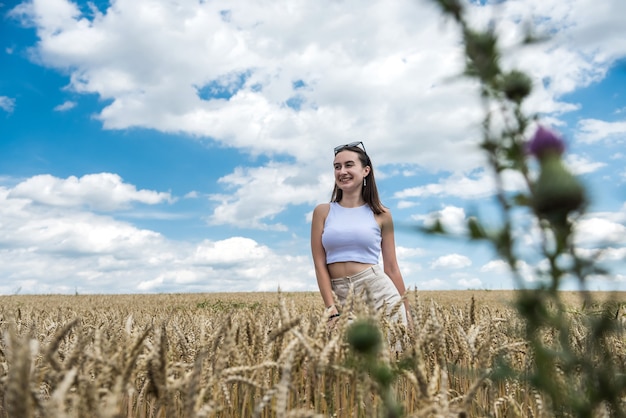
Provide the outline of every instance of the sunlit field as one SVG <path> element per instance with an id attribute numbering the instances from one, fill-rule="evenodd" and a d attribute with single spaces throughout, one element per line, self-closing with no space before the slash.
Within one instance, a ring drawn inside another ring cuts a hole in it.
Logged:
<path id="1" fill-rule="evenodd" d="M 342 316 L 334 329 L 328 330 L 319 293 L 260 293 L 131 295 L 0 296 L 0 417 L 364 417 L 385 416 L 376 381 L 358 366 L 357 356 L 346 342 L 347 315 Z M 409 295 L 414 321 L 411 329 L 376 318 L 385 337 L 379 357 L 393 372 L 393 394 L 407 416 L 534 417 L 548 416 L 542 394 L 534 392 L 523 378 L 532 365 L 532 355 L 523 337 L 524 325 L 513 306 L 514 291 L 452 291 L 448 292 L 417 292 Z M 571 339 L 583 342 L 582 314 L 601 315 L 609 311 L 618 325 L 623 322 L 626 293 L 594 293 L 594 298 L 606 306 L 584 306 L 575 293 L 563 293 L 569 309 Z M 624 337 L 613 340 L 615 353 L 626 362 L 626 349 Z M 505 359 L 513 366 L 508 375 L 493 375 L 494 368 Z M 355 312 L 360 318 L 374 315 L 365 303 L 355 303 Z M 546 332 L 545 340 L 555 337 Z"/>

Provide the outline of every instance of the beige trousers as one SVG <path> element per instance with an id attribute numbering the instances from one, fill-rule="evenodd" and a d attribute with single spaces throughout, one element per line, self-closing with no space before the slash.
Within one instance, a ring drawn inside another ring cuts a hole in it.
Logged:
<path id="1" fill-rule="evenodd" d="M 345 304 L 351 291 L 357 296 L 363 294 L 367 289 L 372 297 L 376 309 L 380 310 L 385 306 L 389 315 L 395 305 L 401 301 L 401 296 L 390 278 L 379 265 L 374 265 L 354 275 L 330 280 L 332 288 L 338 298 L 341 305 L 346 309 Z M 403 304 L 392 319 L 407 324 L 407 313 Z"/>

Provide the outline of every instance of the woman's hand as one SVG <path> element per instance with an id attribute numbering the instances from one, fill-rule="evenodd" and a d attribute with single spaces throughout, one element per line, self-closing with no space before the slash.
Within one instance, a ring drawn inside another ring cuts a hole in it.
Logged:
<path id="1" fill-rule="evenodd" d="M 414 327 L 413 317 L 412 316 L 408 300 L 405 296 L 404 303 L 404 305 L 406 313 L 407 319 L 407 327 L 410 333 L 413 333 Z"/>
<path id="2" fill-rule="evenodd" d="M 327 324 L 329 328 L 334 328 L 334 327 L 340 316 L 340 314 L 336 306 L 332 305 L 326 308 L 326 313 L 328 316 L 328 324 Z"/>

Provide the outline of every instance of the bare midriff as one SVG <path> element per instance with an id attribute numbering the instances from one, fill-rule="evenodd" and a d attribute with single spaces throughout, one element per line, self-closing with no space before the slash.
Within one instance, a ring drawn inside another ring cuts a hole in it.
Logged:
<path id="1" fill-rule="evenodd" d="M 352 276 L 356 274 L 361 272 L 369 267 L 373 266 L 373 264 L 362 263 L 356 262 L 335 262 L 327 265 L 330 277 L 333 279 L 342 278 L 348 276 Z"/>

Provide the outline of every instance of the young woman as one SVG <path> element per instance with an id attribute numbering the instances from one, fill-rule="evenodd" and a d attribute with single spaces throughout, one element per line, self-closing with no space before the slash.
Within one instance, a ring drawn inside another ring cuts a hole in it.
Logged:
<path id="1" fill-rule="evenodd" d="M 340 308 L 335 305 L 332 294 L 334 290 L 340 305 L 344 304 L 352 285 L 357 295 L 367 287 L 374 299 L 376 309 L 381 309 L 385 304 L 389 310 L 400 300 L 406 289 L 397 261 L 395 247 L 393 222 L 391 213 L 380 201 L 375 181 L 373 167 L 362 141 L 335 147 L 334 169 L 335 183 L 330 203 L 319 204 L 313 211 L 311 231 L 311 248 L 318 285 L 331 321 L 335 320 L 339 315 Z M 407 300 L 399 310 L 396 318 L 407 324 Z M 379 265 L 379 258 L 382 253 L 383 269 Z"/>

